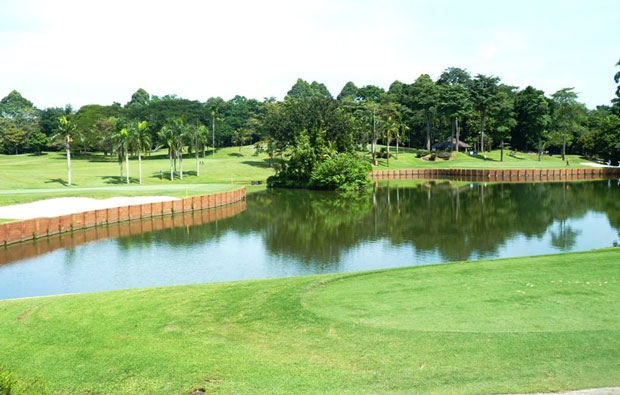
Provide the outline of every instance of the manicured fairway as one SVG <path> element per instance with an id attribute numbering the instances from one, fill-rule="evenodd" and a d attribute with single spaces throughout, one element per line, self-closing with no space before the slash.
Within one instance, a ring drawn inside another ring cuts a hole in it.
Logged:
<path id="1" fill-rule="evenodd" d="M 179 184 L 162 186 L 154 185 L 133 185 L 121 187 L 117 186 L 82 188 L 51 188 L 0 190 L 0 205 L 8 205 L 31 202 L 37 200 L 71 196 L 72 197 L 86 197 L 102 199 L 114 197 L 147 196 L 155 196 L 162 195 L 182 198 L 184 197 L 209 194 L 238 189 L 240 185 L 228 184 Z"/>
<path id="2" fill-rule="evenodd" d="M 486 160 L 483 155 L 471 156 L 466 153 L 461 152 L 453 154 L 453 158 L 449 160 L 437 159 L 434 161 L 430 161 L 419 158 L 415 156 L 409 148 L 403 148 L 397 160 L 394 156 L 390 160 L 390 168 L 398 169 L 411 168 L 456 168 L 479 169 L 521 169 L 544 168 L 567 168 L 566 162 L 561 160 L 561 155 L 543 155 L 542 160 L 538 162 L 538 157 L 536 153 L 527 153 L 519 152 L 512 156 L 508 155 L 510 151 L 504 151 L 504 160 L 500 162 L 500 151 L 496 150 L 484 153 Z M 571 167 L 583 168 L 588 166 L 581 163 L 592 163 L 591 160 L 575 155 L 566 155 Z M 379 159 L 379 165 L 374 169 L 386 169 L 387 161 L 384 159 Z M 395 151 L 392 147 L 391 154 L 395 156 Z"/>
<path id="3" fill-rule="evenodd" d="M 219 183 L 246 182 L 265 179 L 273 173 L 266 156 L 256 156 L 252 146 L 245 146 L 240 152 L 238 148 L 224 148 L 217 151 L 214 160 L 209 154 L 204 158 L 200 158 L 200 177 L 195 174 L 195 159 L 190 155 L 186 155 L 183 162 L 184 180 L 169 181 L 169 161 L 165 150 L 160 150 L 143 159 L 143 180 L 145 185 L 177 185 L 183 183 L 195 184 L 202 183 Z M 64 187 L 67 178 L 65 153 L 52 152 L 41 156 L 29 155 L 0 155 L 0 189 L 53 188 Z M 98 153 L 85 156 L 76 155 L 72 156 L 72 175 L 73 187 L 125 186 L 124 178 L 120 179 L 120 169 L 116 159 Z M 133 157 L 130 162 L 130 173 L 132 185 L 138 185 L 138 162 Z"/>
<path id="4" fill-rule="evenodd" d="M 373 393 L 510 393 L 548 391 L 620 385 L 620 248 L 581 253 L 464 263 L 360 273 L 157 288 L 17 300 L 0 302 L 0 345 L 3 366 L 24 386 L 64 393 L 186 393 L 195 388 L 205 388 L 208 393 Z"/>

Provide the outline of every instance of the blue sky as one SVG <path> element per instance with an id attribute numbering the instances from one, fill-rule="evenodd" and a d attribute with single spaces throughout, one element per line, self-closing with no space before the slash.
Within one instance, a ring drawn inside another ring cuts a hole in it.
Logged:
<path id="1" fill-rule="evenodd" d="M 286 1 L 282 0 L 236 1 L 48 0 L 0 0 L 0 97 L 15 88 L 39 107 L 71 105 L 125 103 L 139 86 L 156 95 L 174 94 L 203 101 L 214 95 L 228 99 L 237 94 L 260 99 L 269 96 L 282 97 L 298 77 L 324 82 L 335 96 L 349 79 L 358 85 L 373 84 L 386 88 L 395 80 L 410 83 L 423 72 L 436 78 L 448 66 L 465 67 L 469 72 L 497 75 L 505 83 L 522 87 L 532 85 L 550 94 L 563 87 L 574 87 L 586 105 L 608 104 L 616 89 L 612 77 L 618 69 L 615 65 L 620 58 L 619 0 L 561 1 L 548 0 L 528 1 Z"/>

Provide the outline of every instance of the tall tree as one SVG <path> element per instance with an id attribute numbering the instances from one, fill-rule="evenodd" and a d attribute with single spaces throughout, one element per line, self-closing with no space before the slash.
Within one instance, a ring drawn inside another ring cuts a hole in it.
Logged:
<path id="1" fill-rule="evenodd" d="M 72 135 L 75 131 L 75 127 L 72 123 L 67 117 L 63 115 L 59 120 L 58 134 L 54 137 L 61 138 L 65 148 L 67 164 L 67 172 L 68 186 L 72 186 L 71 167 L 71 144 L 73 140 Z"/>
<path id="2" fill-rule="evenodd" d="M 355 100 L 358 95 L 358 89 L 356 85 L 352 82 L 350 81 L 346 83 L 337 97 L 337 100 L 341 101 L 347 98 L 352 99 L 350 100 Z"/>
<path id="3" fill-rule="evenodd" d="M 541 161 L 542 155 L 548 141 L 548 127 L 550 123 L 549 106 L 548 101 L 545 97 L 544 92 L 529 86 L 516 94 L 515 111 L 517 115 L 517 125 L 513 130 L 512 138 L 513 142 L 517 139 L 536 149 L 538 153 L 538 160 Z"/>
<path id="4" fill-rule="evenodd" d="M 169 123 L 162 127 L 158 134 L 159 139 L 168 149 L 168 153 L 170 165 L 170 180 L 173 181 L 174 179 L 175 167 L 174 163 L 176 156 L 176 146 L 175 131 L 173 126 Z"/>
<path id="5" fill-rule="evenodd" d="M 571 143 L 576 133 L 581 129 L 580 118 L 585 115 L 585 107 L 577 102 L 578 94 L 574 92 L 574 88 L 565 88 L 555 92 L 552 96 L 552 103 L 553 103 L 551 115 L 552 125 L 552 136 L 557 143 L 561 144 L 562 160 L 565 161 L 566 150 L 567 144 Z"/>
<path id="6" fill-rule="evenodd" d="M 430 154 L 431 148 L 432 131 L 431 129 L 433 113 L 437 107 L 439 99 L 439 91 L 436 84 L 432 80 L 430 76 L 426 74 L 421 74 L 411 86 L 411 104 L 413 109 L 423 112 L 426 128 L 426 139 L 425 145 L 426 149 Z"/>
<path id="7" fill-rule="evenodd" d="M 199 155 L 201 149 L 208 138 L 208 128 L 204 125 L 193 124 L 188 126 L 186 132 L 188 141 L 193 150 L 195 155 L 196 167 L 196 175 L 200 176 Z"/>
<path id="8" fill-rule="evenodd" d="M 494 104 L 491 108 L 490 119 L 490 133 L 493 140 L 499 142 L 500 150 L 500 161 L 503 161 L 505 142 L 511 138 L 511 134 L 513 129 L 517 124 L 515 109 L 515 96 L 516 87 L 501 84 L 496 95 Z"/>
<path id="9" fill-rule="evenodd" d="M 488 76 L 479 74 L 471 81 L 471 94 L 472 100 L 480 118 L 480 151 L 484 151 L 484 144 L 485 122 L 487 119 L 488 113 L 497 100 L 499 78 L 492 76 Z"/>
<path id="10" fill-rule="evenodd" d="M 437 83 L 440 87 L 440 102 L 439 107 L 446 116 L 450 119 L 451 129 L 451 136 L 450 143 L 452 150 L 456 149 L 458 151 L 460 142 L 461 120 L 470 113 L 471 105 L 470 94 L 468 88 L 471 82 L 471 75 L 464 69 L 453 67 L 448 67 L 440 76 Z"/>
<path id="11" fill-rule="evenodd" d="M 137 154 L 138 158 L 139 172 L 139 183 L 142 184 L 142 153 L 148 154 L 150 152 L 151 144 L 151 138 L 148 132 L 148 121 L 141 121 L 139 122 L 132 122 L 129 127 L 129 139 L 130 143 L 129 145 L 132 149 L 133 152 Z"/>

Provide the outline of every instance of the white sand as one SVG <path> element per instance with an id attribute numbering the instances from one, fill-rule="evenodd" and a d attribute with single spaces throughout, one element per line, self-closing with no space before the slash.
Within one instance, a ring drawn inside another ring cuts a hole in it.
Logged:
<path id="1" fill-rule="evenodd" d="M 615 167 L 617 166 L 604 165 L 606 164 L 590 163 L 582 162 L 581 165 L 583 165 L 600 168 L 610 168 Z"/>
<path id="2" fill-rule="evenodd" d="M 44 217 L 53 217 L 94 210 L 124 206 L 152 203 L 165 201 L 178 200 L 178 198 L 167 196 L 143 196 L 139 197 L 117 197 L 105 199 L 97 199 L 82 197 L 67 197 L 42 200 L 30 203 L 7 206 L 0 206 L 0 218 L 7 219 L 28 219 Z"/>

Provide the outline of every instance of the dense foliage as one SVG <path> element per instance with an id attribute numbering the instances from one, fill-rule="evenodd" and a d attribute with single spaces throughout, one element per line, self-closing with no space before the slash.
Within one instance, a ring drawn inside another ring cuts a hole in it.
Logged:
<path id="1" fill-rule="evenodd" d="M 227 101 L 217 97 L 201 102 L 170 95 L 158 97 L 139 88 L 126 104 L 86 105 L 75 111 L 70 107 L 38 109 L 17 91 L 12 91 L 0 101 L 0 151 L 7 154 L 66 149 L 66 140 L 58 138 L 60 117 L 66 116 L 72 127 L 70 139 L 73 154 L 101 151 L 110 154 L 119 154 L 118 132 L 132 123 L 146 121 L 151 149 L 165 146 L 176 153 L 192 152 L 210 147 L 256 144 L 257 149 L 268 153 L 272 159 L 278 157 L 295 161 L 303 153 L 291 151 L 303 133 L 316 152 L 314 160 L 319 162 L 335 154 L 370 151 L 374 162 L 378 155 L 377 144 L 385 144 L 388 152 L 382 156 L 390 158 L 389 150 L 405 145 L 430 152 L 433 148 L 458 150 L 467 143 L 471 150 L 482 151 L 498 148 L 525 151 L 581 154 L 614 161 L 619 159 L 620 87 L 610 105 L 602 105 L 590 110 L 578 100 L 578 94 L 571 88 L 565 88 L 549 95 L 531 85 L 522 89 L 502 83 L 499 77 L 478 74 L 473 76 L 466 70 L 450 66 L 435 82 L 427 75 L 422 75 L 410 83 L 395 81 L 387 90 L 371 85 L 359 87 L 348 81 L 335 99 L 324 84 L 314 81 L 310 83 L 299 78 L 281 102 L 269 97 L 261 101 L 237 96 Z M 171 149 L 165 130 L 178 120 L 200 131 L 200 136 L 188 134 Z M 304 182 L 309 182 L 308 169 L 298 169 Z M 290 165 L 282 165 L 281 172 L 291 172 Z M 137 155 L 137 150 L 129 150 L 129 155 Z M 613 78 L 620 82 L 620 71 Z"/>

